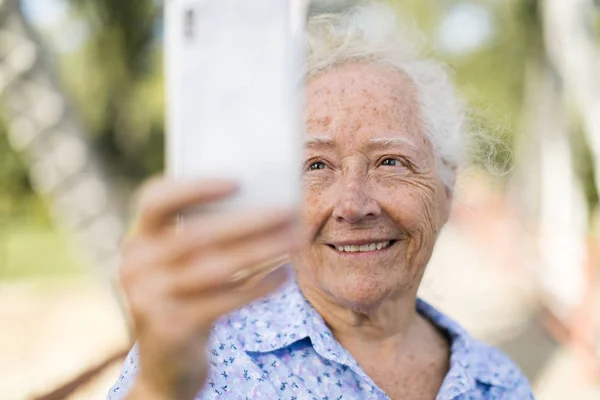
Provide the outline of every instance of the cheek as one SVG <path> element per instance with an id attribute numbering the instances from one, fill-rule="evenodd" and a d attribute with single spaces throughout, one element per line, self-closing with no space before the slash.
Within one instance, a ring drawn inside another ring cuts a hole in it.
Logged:
<path id="1" fill-rule="evenodd" d="M 427 232 L 436 233 L 439 218 L 438 213 L 439 205 L 438 196 L 435 185 L 431 185 L 427 180 L 415 180 L 414 177 L 409 179 L 397 176 L 393 177 L 389 176 L 382 176 L 377 181 L 377 187 L 384 191 L 384 195 L 380 196 L 385 202 L 384 207 L 389 213 L 391 218 L 396 221 L 410 234 L 427 233 Z"/>
<path id="2" fill-rule="evenodd" d="M 426 235 L 434 233 L 436 224 L 435 210 L 436 210 L 435 204 L 432 200 L 432 193 L 426 190 L 420 190 L 416 189 L 409 192 L 406 210 L 407 217 L 410 222 L 410 225 L 413 231 L 417 231 Z"/>
<path id="3" fill-rule="evenodd" d="M 391 195 L 396 196 L 404 191 L 409 183 L 411 178 L 408 171 L 400 171 L 388 172 L 376 171 L 371 174 L 370 180 L 373 184 L 373 189 L 378 190 L 383 190 L 387 192 Z"/>
<path id="4" fill-rule="evenodd" d="M 302 200 L 300 206 L 300 213 L 303 231 L 309 237 L 306 239 L 312 238 L 326 219 L 328 214 L 328 207 L 325 201 L 327 197 L 323 186 L 313 179 L 314 180 L 305 180 L 303 186 Z"/>

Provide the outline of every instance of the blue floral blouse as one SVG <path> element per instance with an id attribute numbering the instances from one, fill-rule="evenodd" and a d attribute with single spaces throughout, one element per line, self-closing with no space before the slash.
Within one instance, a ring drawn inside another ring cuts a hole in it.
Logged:
<path id="1" fill-rule="evenodd" d="M 331 400 L 354 399 L 383 400 L 389 398 L 362 370 L 350 353 L 338 343 L 318 312 L 304 298 L 295 282 L 291 281 L 280 291 L 264 299 L 247 306 L 223 318 L 215 325 L 210 344 L 211 373 L 203 390 L 197 395 L 196 400 L 220 399 L 259 400 L 272 399 L 299 400 Z M 517 400 L 534 399 L 528 381 L 510 359 L 501 352 L 473 338 L 455 322 L 423 301 L 418 299 L 417 311 L 446 332 L 451 341 L 450 369 L 435 400 L 461 400 L 490 399 Z M 138 368 L 138 351 L 135 346 L 127 357 L 117 382 L 108 393 L 107 400 L 123 400 L 135 379 Z"/>

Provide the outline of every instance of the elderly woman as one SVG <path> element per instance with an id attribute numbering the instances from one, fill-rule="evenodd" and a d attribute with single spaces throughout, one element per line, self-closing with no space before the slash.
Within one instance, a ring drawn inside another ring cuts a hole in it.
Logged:
<path id="1" fill-rule="evenodd" d="M 437 63 L 419 60 L 412 46 L 407 45 L 391 9 L 381 5 L 357 6 L 343 13 L 320 15 L 309 20 L 307 39 L 308 54 L 306 124 L 306 148 L 303 173 L 303 197 L 299 214 L 293 210 L 259 210 L 221 215 L 198 215 L 181 230 L 173 229 L 174 215 L 183 210 L 233 194 L 235 183 L 218 181 L 184 182 L 163 179 L 149 186 L 141 196 L 138 230 L 125 246 L 122 282 L 131 307 L 137 342 L 125 363 L 120 377 L 109 393 L 108 399 L 369 399 L 532 399 L 529 384 L 514 364 L 500 352 L 474 339 L 452 320 L 417 298 L 417 290 L 440 232 L 449 217 L 455 174 L 460 162 L 463 138 L 463 115 L 447 76 Z M 291 264 L 256 276 L 256 266 L 289 254 Z"/>

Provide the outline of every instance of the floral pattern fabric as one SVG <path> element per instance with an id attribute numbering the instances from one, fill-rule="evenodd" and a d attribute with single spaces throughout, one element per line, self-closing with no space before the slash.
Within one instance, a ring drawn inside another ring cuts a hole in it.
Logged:
<path id="1" fill-rule="evenodd" d="M 250 400 L 260 399 L 305 400 L 335 400 L 350 399 L 381 400 L 390 399 L 362 370 L 349 352 L 338 343 L 319 314 L 305 299 L 295 282 L 291 281 L 279 292 L 245 307 L 223 318 L 214 326 L 209 349 L 209 359 L 212 369 L 205 386 L 195 400 L 223 399 Z M 534 399 L 527 380 L 510 359 L 500 351 L 474 339 L 455 322 L 422 300 L 417 300 L 417 311 L 447 333 L 451 341 L 450 369 L 435 400 L 519 400 Z M 125 398 L 129 388 L 133 385 L 138 367 L 139 351 L 134 347 L 127 358 L 117 382 L 109 391 L 107 400 L 120 400 Z"/>

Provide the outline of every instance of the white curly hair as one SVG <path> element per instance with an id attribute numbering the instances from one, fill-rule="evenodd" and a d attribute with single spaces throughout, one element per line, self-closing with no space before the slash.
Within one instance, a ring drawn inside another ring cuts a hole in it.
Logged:
<path id="1" fill-rule="evenodd" d="M 353 62 L 373 63 L 400 71 L 412 81 L 418 93 L 421 113 L 420 117 L 425 135 L 431 143 L 438 161 L 438 173 L 448 189 L 453 190 L 457 170 L 465 160 L 466 132 L 464 103 L 457 95 L 449 74 L 444 65 L 440 62 L 422 57 L 422 42 L 408 23 L 401 21 L 395 9 L 385 3 L 369 1 L 350 6 L 338 12 L 324 12 L 311 15 L 307 25 L 306 43 L 307 65 L 304 78 L 308 81 L 312 78 L 337 66 Z"/>

